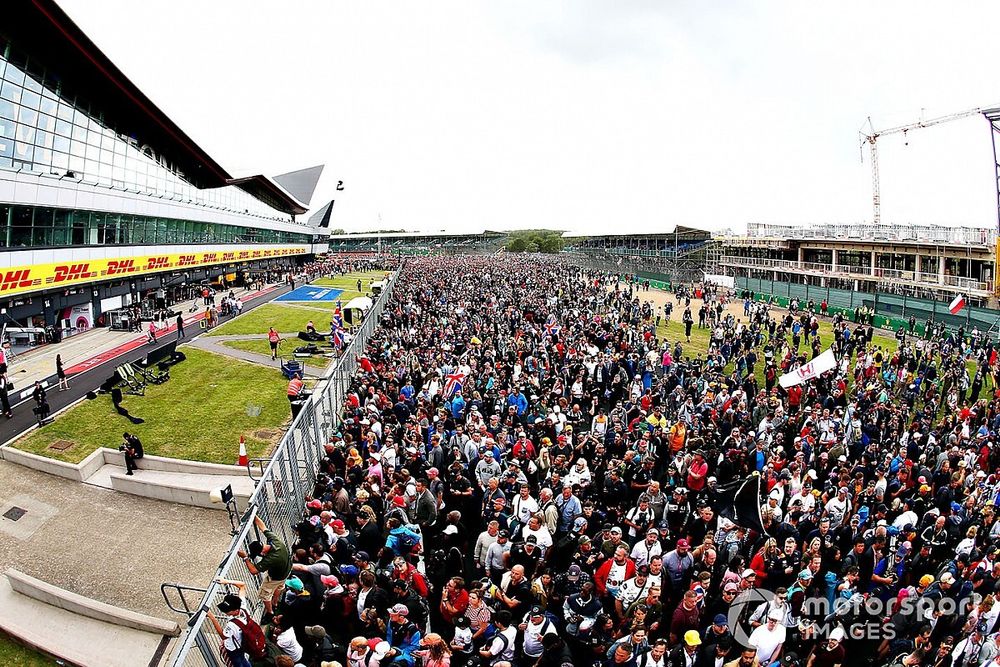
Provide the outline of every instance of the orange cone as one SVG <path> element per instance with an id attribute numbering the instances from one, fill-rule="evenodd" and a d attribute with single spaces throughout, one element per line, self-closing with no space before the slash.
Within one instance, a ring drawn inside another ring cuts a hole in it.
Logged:
<path id="1" fill-rule="evenodd" d="M 239 439 L 239 451 L 238 466 L 244 467 L 248 465 L 248 458 L 245 445 L 245 438 L 241 435 Z"/>

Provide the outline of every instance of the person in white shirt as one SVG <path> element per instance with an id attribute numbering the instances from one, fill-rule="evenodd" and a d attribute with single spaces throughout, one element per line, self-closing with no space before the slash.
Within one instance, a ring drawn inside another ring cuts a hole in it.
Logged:
<path id="1" fill-rule="evenodd" d="M 522 526 L 526 525 L 534 514 L 538 512 L 539 508 L 538 502 L 530 494 L 530 486 L 523 484 L 520 488 L 520 494 L 513 499 L 511 505 L 514 513 L 514 517 L 518 522 Z"/>
<path id="2" fill-rule="evenodd" d="M 544 615 L 542 607 L 535 604 L 524 617 L 519 627 L 523 637 L 523 651 L 526 657 L 536 661 L 541 657 L 543 650 L 543 637 L 548 634 L 556 634 L 556 629 L 552 622 Z"/>
<path id="3" fill-rule="evenodd" d="M 757 659 L 760 665 L 769 665 L 777 660 L 780 656 L 781 648 L 786 638 L 786 628 L 780 621 L 783 615 L 780 610 L 773 610 L 768 614 L 766 623 L 754 629 L 748 639 L 748 644 L 757 650 Z"/>
<path id="4" fill-rule="evenodd" d="M 207 614 L 217 633 L 223 640 L 223 648 L 230 663 L 235 667 L 251 667 L 251 662 L 243 646 L 243 636 L 240 624 L 246 624 L 250 617 L 248 612 L 244 608 L 243 594 L 246 584 L 242 581 L 218 579 L 217 583 L 224 585 L 231 585 L 237 587 L 237 594 L 227 594 L 218 606 L 218 610 L 227 616 L 225 625 L 209 610 Z"/>
<path id="5" fill-rule="evenodd" d="M 511 667 L 515 652 L 515 644 L 517 633 L 517 628 L 511 624 L 511 615 L 508 610 L 502 609 L 493 616 L 493 624 L 497 631 L 492 640 L 485 645 L 479 652 L 481 658 L 492 667 Z"/>
<path id="6" fill-rule="evenodd" d="M 656 529 L 652 528 L 647 531 L 645 539 L 636 543 L 631 551 L 630 556 L 635 562 L 637 567 L 644 566 L 648 566 L 653 560 L 659 560 L 662 555 L 662 547 L 659 541 L 659 534 Z"/>
<path id="7" fill-rule="evenodd" d="M 545 524 L 543 524 L 537 514 L 530 517 L 528 523 L 522 530 L 522 536 L 525 540 L 530 536 L 535 536 L 537 546 L 541 549 L 543 556 L 547 549 L 553 545 L 553 539 Z"/>

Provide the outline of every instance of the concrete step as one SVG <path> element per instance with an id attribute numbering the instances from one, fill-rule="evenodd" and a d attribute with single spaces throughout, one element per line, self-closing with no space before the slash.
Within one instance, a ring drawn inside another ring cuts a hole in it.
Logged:
<path id="1" fill-rule="evenodd" d="M 136 470 L 132 476 L 127 475 L 124 467 L 106 463 L 97 472 L 86 479 L 84 483 L 91 485 L 150 498 L 212 509 L 225 510 L 222 504 L 213 504 L 209 499 L 210 492 L 231 485 L 235 496 L 241 507 L 245 507 L 246 503 L 254 488 L 254 484 L 248 475 L 232 475 L 202 474 L 142 469 Z"/>
<path id="2" fill-rule="evenodd" d="M 155 667 L 165 653 L 171 638 L 92 619 L 14 592 L 6 576 L 0 576 L 0 629 L 28 645 L 80 667 Z"/>

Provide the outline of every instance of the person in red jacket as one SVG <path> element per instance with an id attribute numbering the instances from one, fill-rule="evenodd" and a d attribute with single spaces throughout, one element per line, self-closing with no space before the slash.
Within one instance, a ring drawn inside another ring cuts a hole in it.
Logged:
<path id="1" fill-rule="evenodd" d="M 790 412 L 797 413 L 803 396 L 803 390 L 800 384 L 792 387 L 787 390 Z"/>
<path id="2" fill-rule="evenodd" d="M 628 549 L 624 545 L 616 548 L 613 556 L 602 564 L 595 573 L 595 583 L 599 597 L 604 598 L 609 596 L 614 597 L 623 583 L 634 576 L 636 569 L 635 561 L 628 557 Z"/>

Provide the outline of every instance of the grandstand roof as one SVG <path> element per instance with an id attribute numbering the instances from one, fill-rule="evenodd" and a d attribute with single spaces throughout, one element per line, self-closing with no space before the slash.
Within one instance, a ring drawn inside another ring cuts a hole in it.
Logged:
<path id="1" fill-rule="evenodd" d="M 618 231 L 600 234 L 590 234 L 570 232 L 563 232 L 562 238 L 567 239 L 598 238 L 619 238 L 625 236 L 640 238 L 673 238 L 677 235 L 686 237 L 695 236 L 699 238 L 710 236 L 712 232 L 698 228 L 682 225 L 678 225 L 669 231 L 655 233 L 628 231 Z"/>

